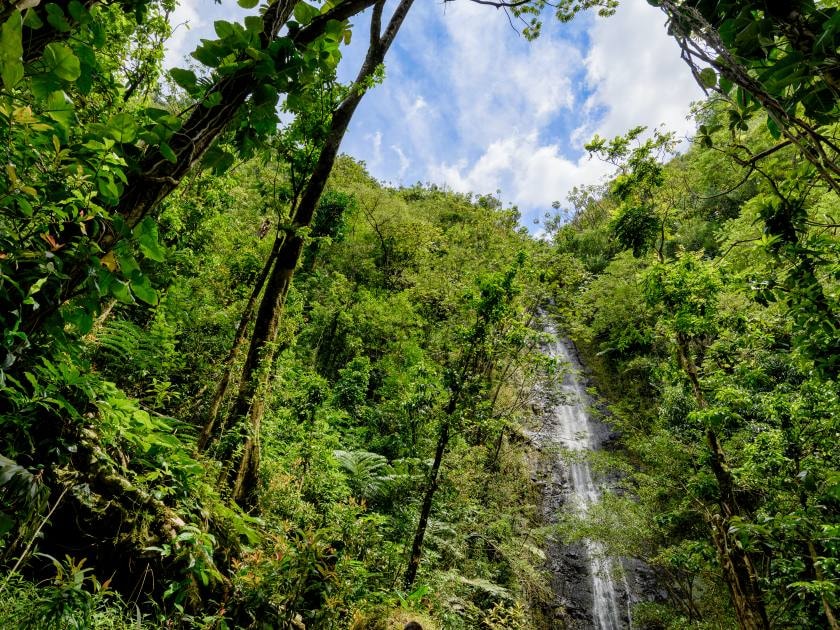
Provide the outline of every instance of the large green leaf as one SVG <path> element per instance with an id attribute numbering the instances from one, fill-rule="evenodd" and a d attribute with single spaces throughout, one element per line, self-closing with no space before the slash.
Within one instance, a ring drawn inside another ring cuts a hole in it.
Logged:
<path id="1" fill-rule="evenodd" d="M 63 91 L 58 90 L 50 94 L 47 100 L 47 107 L 45 114 L 60 125 L 62 131 L 66 134 L 69 132 L 75 120 L 75 115 L 74 104 Z"/>
<path id="2" fill-rule="evenodd" d="M 135 139 L 137 128 L 134 118 L 131 114 L 123 112 L 111 117 L 108 122 L 108 135 L 119 143 L 130 143 Z"/>
<path id="3" fill-rule="evenodd" d="M 74 81 L 79 78 L 81 72 L 79 60 L 69 47 L 63 44 L 54 42 L 46 45 L 43 55 L 43 61 L 47 72 L 64 81 Z"/>
<path id="4" fill-rule="evenodd" d="M 318 8 L 303 1 L 299 1 L 295 6 L 294 11 L 294 18 L 303 25 L 307 24 L 320 14 L 320 10 Z"/>
<path id="5" fill-rule="evenodd" d="M 148 277 L 137 270 L 132 275 L 130 283 L 133 294 L 142 301 L 152 305 L 158 304 L 158 295 L 150 282 Z"/>
<path id="6" fill-rule="evenodd" d="M 168 72 L 177 85 L 179 86 L 192 95 L 197 89 L 198 80 L 196 74 L 191 70 L 179 68 L 173 68 Z"/>
<path id="7" fill-rule="evenodd" d="M 156 222 L 151 217 L 147 217 L 135 227 L 134 232 L 139 244 L 141 252 L 148 258 L 157 262 L 162 262 L 165 260 L 166 252 L 159 242 L 158 237 L 158 228 Z"/>
<path id="8" fill-rule="evenodd" d="M 20 12 L 14 10 L 0 30 L 0 74 L 5 89 L 11 89 L 17 85 L 24 76 L 24 72 L 22 60 L 22 18 Z"/>
<path id="9" fill-rule="evenodd" d="M 223 20 L 218 20 L 214 22 L 214 29 L 218 37 L 222 39 L 235 35 L 234 27 L 233 23 Z"/>

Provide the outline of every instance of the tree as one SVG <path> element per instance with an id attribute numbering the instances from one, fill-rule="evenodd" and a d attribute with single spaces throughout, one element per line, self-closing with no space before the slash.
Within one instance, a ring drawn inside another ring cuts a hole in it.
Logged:
<path id="1" fill-rule="evenodd" d="M 437 488 L 440 468 L 453 431 L 465 409 L 477 403 L 475 387 L 480 387 L 480 381 L 487 373 L 486 368 L 495 361 L 494 350 L 499 326 L 510 313 L 513 299 L 516 294 L 515 282 L 516 268 L 501 276 L 485 278 L 479 285 L 480 294 L 475 304 L 475 322 L 465 334 L 465 344 L 455 364 L 449 368 L 448 399 L 441 413 L 438 436 L 433 460 L 428 475 L 419 517 L 403 582 L 406 590 L 410 590 L 415 580 L 422 556 L 423 543 Z"/>
<path id="2" fill-rule="evenodd" d="M 597 136 L 590 141 L 585 147 L 589 153 L 598 155 L 601 159 L 618 167 L 619 172 L 612 185 L 611 192 L 619 202 L 618 211 L 611 224 L 611 230 L 615 238 L 624 249 L 632 249 L 634 256 L 638 258 L 651 249 L 658 239 L 657 253 L 659 258 L 663 262 L 669 208 L 662 210 L 657 208 L 655 193 L 664 185 L 663 159 L 675 152 L 675 141 L 672 133 L 665 133 L 655 130 L 652 137 L 643 142 L 638 139 L 647 130 L 643 127 L 636 127 L 623 136 L 616 137 L 609 142 Z"/>
<path id="3" fill-rule="evenodd" d="M 238 129 L 233 139 L 246 156 L 277 124 L 275 107 L 280 94 L 305 89 L 308 76 L 319 76 L 317 68 L 333 68 L 338 59 L 338 47 L 347 32 L 346 19 L 373 4 L 373 0 L 353 0 L 323 12 L 301 5 L 294 14 L 296 2 L 281 0 L 271 3 L 260 18 L 250 17 L 245 28 L 224 22 L 217 23 L 219 39 L 205 42 L 195 53 L 197 59 L 211 67 L 215 73 L 210 81 L 199 81 L 192 71 L 178 71 L 173 75 L 196 102 L 179 116 L 157 107 L 119 107 L 111 110 L 107 129 L 71 124 L 84 113 L 63 95 L 58 115 L 58 87 L 84 94 L 90 90 L 89 78 L 106 69 L 113 85 L 120 87 L 119 73 L 91 62 L 103 45 L 102 33 L 83 23 L 80 37 L 67 44 L 52 41 L 44 46 L 45 55 L 28 65 L 23 64 L 23 16 L 14 10 L 4 23 L 3 77 L 6 94 L 32 99 L 31 120 L 14 114 L 11 102 L 4 115 L 15 138 L 36 125 L 48 125 L 65 150 L 58 164 L 47 165 L 46 173 L 56 175 L 78 164 L 97 178 L 89 198 L 75 202 L 75 212 L 40 214 L 51 222 L 45 243 L 31 242 L 37 252 L 51 251 L 50 269 L 32 260 L 29 247 L 9 249 L 3 263 L 13 284 L 3 304 L 3 312 L 18 312 L 17 322 L 7 321 L 8 328 L 27 336 L 40 330 L 68 298 L 84 293 L 90 295 L 92 276 L 101 276 L 98 263 L 118 242 L 140 227 L 160 201 L 173 191 L 189 170 L 203 158 L 218 169 L 230 164 L 231 154 L 210 148 L 234 120 Z M 104 286 L 98 277 L 99 291 L 128 293 L 130 281 L 117 275 Z M 25 191 L 15 197 L 25 216 L 31 204 Z M 87 133 L 109 136 L 101 147 L 90 144 Z M 39 293 L 36 310 L 28 301 L 35 286 Z M 24 188 L 39 193 L 40 181 Z M 287 23 L 293 28 L 285 36 L 278 35 Z M 97 166 L 110 159 L 107 171 Z M 17 178 L 30 176 L 17 168 Z M 41 129 L 38 138 L 50 139 Z M 109 9 L 118 15 L 119 6 Z M 93 14 L 103 9 L 92 7 Z"/>
<path id="4" fill-rule="evenodd" d="M 412 0 L 401 0 L 383 31 L 382 14 L 385 3 L 381 1 L 374 5 L 371 20 L 369 48 L 354 84 L 332 114 L 330 123 L 313 170 L 309 176 L 278 251 L 272 270 L 267 279 L 263 298 L 257 311 L 252 336 L 240 379 L 240 388 L 230 414 L 229 426 L 237 426 L 247 417 L 247 435 L 232 483 L 234 500 L 246 504 L 253 501 L 259 477 L 259 435 L 265 405 L 257 394 L 267 381 L 274 355 L 274 344 L 287 293 L 303 249 L 304 231 L 311 224 L 343 138 L 352 117 L 396 36 L 412 4 Z"/>

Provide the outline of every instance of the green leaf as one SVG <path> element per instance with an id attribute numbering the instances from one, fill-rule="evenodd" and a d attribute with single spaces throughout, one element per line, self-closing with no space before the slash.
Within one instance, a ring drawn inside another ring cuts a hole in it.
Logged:
<path id="1" fill-rule="evenodd" d="M 165 159 L 172 163 L 177 163 L 177 157 L 175 153 L 171 147 L 165 142 L 161 142 L 159 146 L 159 150 Z"/>
<path id="2" fill-rule="evenodd" d="M 13 529 L 17 521 L 9 516 L 3 512 L 0 512 L 0 537 L 4 536 Z"/>
<path id="3" fill-rule="evenodd" d="M 202 161 L 202 167 L 212 169 L 213 173 L 218 175 L 224 172 L 233 165 L 235 158 L 231 153 L 213 145 L 206 153 Z"/>
<path id="4" fill-rule="evenodd" d="M 699 72 L 699 77 L 701 84 L 704 88 L 714 88 L 717 84 L 717 75 L 713 68 L 705 68 Z"/>
<path id="5" fill-rule="evenodd" d="M 766 122 L 767 127 L 770 133 L 773 138 L 778 140 L 781 136 L 781 131 L 779 127 L 775 121 L 768 115 Z"/>
<path id="6" fill-rule="evenodd" d="M 343 39 L 344 27 L 344 23 L 337 20 L 329 20 L 325 26 L 324 30 L 325 38 L 332 42 L 339 42 Z"/>
<path id="7" fill-rule="evenodd" d="M 79 23 L 83 23 L 88 14 L 87 10 L 83 4 L 77 0 L 72 0 L 68 6 L 68 11 L 72 18 Z"/>
<path id="8" fill-rule="evenodd" d="M 158 295 L 148 278 L 137 270 L 132 276 L 130 283 L 132 291 L 136 297 L 150 305 L 157 305 L 158 301 Z"/>
<path id="9" fill-rule="evenodd" d="M 141 252 L 148 258 L 157 262 L 164 262 L 166 255 L 166 251 L 160 244 L 158 238 L 158 228 L 156 222 L 151 217 L 147 217 L 135 227 L 134 232 L 139 244 Z"/>
<path id="10" fill-rule="evenodd" d="M 108 202 L 116 202 L 119 197 L 119 190 L 112 177 L 108 176 L 100 176 L 97 180 L 97 185 L 100 193 Z"/>
<path id="11" fill-rule="evenodd" d="M 140 268 L 139 265 L 128 247 L 119 246 L 114 250 L 118 262 L 120 270 L 125 277 L 131 277 L 134 272 L 139 272 Z"/>
<path id="12" fill-rule="evenodd" d="M 74 104 L 64 92 L 59 90 L 50 94 L 47 99 L 47 108 L 44 112 L 48 117 L 57 122 L 65 133 L 69 132 L 75 120 Z"/>
<path id="13" fill-rule="evenodd" d="M 120 143 L 130 143 L 135 139 L 137 128 L 134 118 L 130 113 L 122 112 L 111 117 L 108 122 L 108 135 L 116 141 Z"/>
<path id="14" fill-rule="evenodd" d="M 54 42 L 46 45 L 43 55 L 43 61 L 47 72 L 64 81 L 74 81 L 79 78 L 81 72 L 79 59 L 75 55 L 69 47 L 63 44 Z"/>
<path id="15" fill-rule="evenodd" d="M 253 33 L 258 34 L 262 32 L 263 24 L 262 19 L 258 16 L 246 16 L 244 20 L 245 28 L 249 31 Z"/>
<path id="16" fill-rule="evenodd" d="M 214 29 L 218 37 L 222 39 L 233 36 L 235 33 L 233 25 L 229 22 L 222 20 L 218 20 L 214 22 Z"/>
<path id="17" fill-rule="evenodd" d="M 299 1 L 295 6 L 294 11 L 294 17 L 300 24 L 305 26 L 321 13 L 318 8 L 303 1 Z"/>
<path id="18" fill-rule="evenodd" d="M 22 60 L 22 17 L 20 11 L 12 11 L 11 15 L 2 26 L 0 30 L 0 74 L 5 89 L 12 89 L 21 81 L 24 75 L 24 70 Z"/>
<path id="19" fill-rule="evenodd" d="M 40 17 L 36 11 L 26 11 L 23 18 L 23 23 L 26 27 L 34 30 L 42 28 L 44 26 L 44 22 L 40 18 Z"/>
<path id="20" fill-rule="evenodd" d="M 179 68 L 174 68 L 169 71 L 170 76 L 175 82 L 179 86 L 189 93 L 191 94 L 196 91 L 198 79 L 195 73 L 191 70 Z"/>
<path id="21" fill-rule="evenodd" d="M 224 46 L 221 46 L 218 42 L 205 39 L 190 55 L 203 64 L 210 67 L 216 67 L 220 64 L 222 59 L 229 53 Z"/>
<path id="22" fill-rule="evenodd" d="M 46 4 L 47 22 L 56 30 L 60 32 L 68 32 L 71 30 L 71 26 L 64 13 L 61 7 L 54 3 L 51 2 Z"/>
<path id="23" fill-rule="evenodd" d="M 90 332 L 93 326 L 93 318 L 86 308 L 77 308 L 63 315 L 63 318 L 65 322 L 74 326 L 77 328 L 79 334 L 84 335 Z"/>
<path id="24" fill-rule="evenodd" d="M 238 5 L 243 8 L 247 9 L 251 9 L 257 6 L 259 0 L 238 0 Z"/>
<path id="25" fill-rule="evenodd" d="M 111 284 L 110 288 L 111 294 L 121 302 L 130 304 L 134 304 L 135 301 L 129 289 L 129 283 L 117 280 Z"/>

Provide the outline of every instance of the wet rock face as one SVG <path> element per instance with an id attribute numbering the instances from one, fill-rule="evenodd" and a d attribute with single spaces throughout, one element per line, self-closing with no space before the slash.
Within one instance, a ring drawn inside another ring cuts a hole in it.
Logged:
<path id="1" fill-rule="evenodd" d="M 596 479 L 585 458 L 567 462 L 563 451 L 584 451 L 602 448 L 615 441 L 615 435 L 607 425 L 592 418 L 588 412 L 593 402 L 586 392 L 587 382 L 573 345 L 569 341 L 562 340 L 546 347 L 546 352 L 567 363 L 570 370 L 562 378 L 545 386 L 537 410 L 541 423 L 530 435 L 539 453 L 535 467 L 535 483 L 541 488 L 543 516 L 547 525 L 556 523 L 559 515 L 569 510 L 586 510 L 586 505 L 599 499 L 601 484 L 610 484 L 610 479 Z M 599 559 L 597 543 L 566 544 L 550 537 L 546 549 L 546 563 L 552 577 L 552 584 L 556 597 L 553 627 L 560 629 L 588 629 L 619 630 L 630 627 L 629 604 L 649 599 L 649 595 L 635 590 L 650 590 L 649 570 L 635 562 Z M 622 567 L 625 575 L 619 577 Z"/>
<path id="2" fill-rule="evenodd" d="M 556 596 L 555 606 L 551 616 L 554 620 L 557 628 L 568 628 L 585 627 L 578 624 L 591 619 L 592 597 L 590 576 L 586 551 L 582 544 L 572 545 L 564 544 L 553 537 L 549 537 L 546 544 L 546 567 L 550 572 L 552 589 Z M 541 451 L 536 467 L 535 482 L 541 489 L 543 518 L 546 525 L 556 524 L 558 515 L 562 513 L 569 497 L 570 491 L 569 484 L 562 466 L 558 464 L 558 456 L 555 449 L 542 446 L 537 447 Z"/>
<path id="3" fill-rule="evenodd" d="M 566 544 L 550 536 L 545 550 L 546 556 L 546 566 L 551 576 L 551 585 L 556 597 L 555 608 L 552 615 L 555 623 L 554 628 L 571 630 L 593 628 L 592 608 L 593 604 L 592 579 L 589 563 L 589 556 L 584 544 Z M 538 478 L 536 483 L 541 487 L 543 500 L 542 509 L 544 520 L 548 525 L 557 523 L 557 516 L 567 509 L 573 509 L 566 504 L 571 492 L 565 469 L 554 449 L 544 449 L 540 458 Z"/>

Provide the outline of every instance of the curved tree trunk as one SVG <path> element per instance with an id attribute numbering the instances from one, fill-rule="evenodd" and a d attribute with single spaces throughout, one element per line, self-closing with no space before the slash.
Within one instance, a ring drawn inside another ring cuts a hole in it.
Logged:
<path id="1" fill-rule="evenodd" d="M 404 578 L 404 586 L 407 591 L 411 588 L 415 580 L 420 563 L 423 543 L 434 498 L 438 485 L 439 471 L 444 453 L 449 441 L 450 429 L 450 419 L 447 415 L 442 422 L 438 439 L 432 467 L 430 471 L 427 487 L 425 492 L 418 523 L 414 538 L 407 568 Z"/>
<path id="2" fill-rule="evenodd" d="M 235 362 L 247 338 L 247 332 L 257 306 L 257 302 L 278 254 L 285 237 L 285 233 L 277 233 L 273 247 L 260 274 L 255 283 L 248 301 L 242 313 L 236 333 L 229 352 L 223 365 L 224 370 L 215 390 L 205 422 L 197 442 L 197 448 L 199 452 L 204 451 L 213 437 L 224 430 L 223 426 L 216 430 L 216 424 L 221 406 L 226 396 L 230 383 Z"/>
<path id="3" fill-rule="evenodd" d="M 717 484 L 719 513 L 711 516 L 709 520 L 712 540 L 716 549 L 724 580 L 728 587 L 739 625 L 743 630 L 768 630 L 770 625 L 757 573 L 749 553 L 742 548 L 731 532 L 731 519 L 740 513 L 735 499 L 734 484 L 721 444 L 715 431 L 707 428 L 705 437 L 711 456 L 711 467 Z M 700 385 L 698 370 L 692 358 L 688 340 L 685 335 L 677 333 L 676 341 L 679 363 L 690 380 L 697 405 L 700 409 L 708 407 Z"/>
<path id="4" fill-rule="evenodd" d="M 280 320 L 288 291 L 303 248 L 304 240 L 296 231 L 310 225 L 336 158 L 340 145 L 355 111 L 364 96 L 366 83 L 382 62 L 414 0 L 401 0 L 384 33 L 380 32 L 384 0 L 380 0 L 374 7 L 371 19 L 371 36 L 369 49 L 352 89 L 333 114 L 330 127 L 316 165 L 302 195 L 292 221 L 292 233 L 288 234 L 279 252 L 260 305 L 247 357 L 242 371 L 239 394 L 232 410 L 228 424 L 231 428 L 240 427 L 243 421 L 247 423 L 247 436 L 231 482 L 233 490 L 232 498 L 244 507 L 253 507 L 258 478 L 260 455 L 259 436 L 265 405 L 261 392 L 267 386 L 275 353 L 275 344 Z"/>

